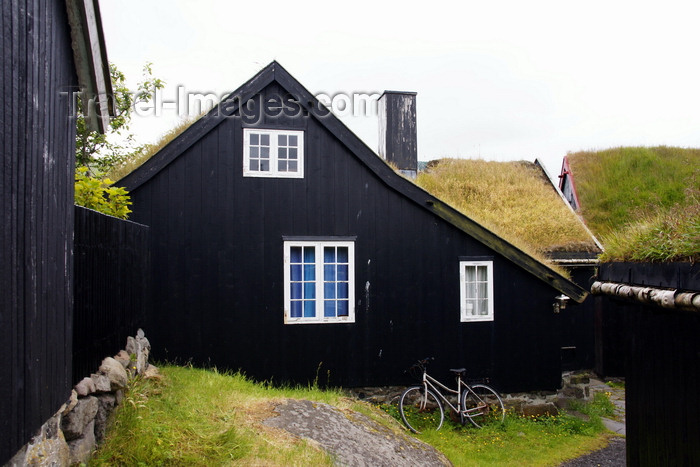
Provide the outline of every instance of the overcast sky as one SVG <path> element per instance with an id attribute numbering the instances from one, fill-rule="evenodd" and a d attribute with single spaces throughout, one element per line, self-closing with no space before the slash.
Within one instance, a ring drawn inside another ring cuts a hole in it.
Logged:
<path id="1" fill-rule="evenodd" d="M 700 147 L 700 68 L 697 2 L 537 1 L 398 2 L 389 6 L 379 2 L 283 2 L 204 0 L 100 0 L 108 56 L 135 85 L 144 62 L 153 62 L 154 75 L 166 81 L 163 99 L 174 98 L 180 85 L 189 92 L 222 94 L 237 88 L 274 59 L 278 61 L 313 94 L 381 93 L 385 89 L 417 92 L 419 160 L 429 160 L 441 157 L 480 158 L 491 160 L 542 160 L 552 175 L 558 174 L 565 153 L 625 145 Z M 140 142 L 152 141 L 179 121 L 174 109 L 165 109 L 160 116 L 140 117 L 133 127 Z M 377 116 L 343 117 L 343 121 L 374 150 L 377 145 Z"/>

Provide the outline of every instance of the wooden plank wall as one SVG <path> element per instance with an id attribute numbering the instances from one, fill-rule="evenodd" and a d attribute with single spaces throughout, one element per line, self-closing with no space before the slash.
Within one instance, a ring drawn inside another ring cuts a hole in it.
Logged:
<path id="1" fill-rule="evenodd" d="M 613 312 L 622 317 L 622 333 L 618 336 L 625 369 L 626 385 L 627 465 L 634 466 L 683 465 L 700 465 L 700 406 L 697 401 L 700 390 L 700 319 L 699 313 L 665 309 L 600 297 L 605 312 Z M 657 264 L 614 263 L 601 265 L 599 277 L 604 280 L 642 285 L 700 290 L 698 266 L 689 263 Z"/>
<path id="2" fill-rule="evenodd" d="M 149 227 L 119 219 L 76 206 L 75 218 L 74 271 L 73 384 L 96 371 L 104 357 L 112 356 L 125 347 L 127 337 L 135 335 L 149 304 L 150 281 Z"/>
<path id="3" fill-rule="evenodd" d="M 0 3 L 2 63 L 0 67 L 0 109 L 2 162 L 0 166 L 0 204 L 2 212 L 0 246 L 0 464 L 4 463 L 68 398 L 71 386 L 72 264 L 74 146 L 75 142 L 74 123 L 69 117 L 69 99 L 61 93 L 77 85 L 64 0 L 8 1 Z"/>

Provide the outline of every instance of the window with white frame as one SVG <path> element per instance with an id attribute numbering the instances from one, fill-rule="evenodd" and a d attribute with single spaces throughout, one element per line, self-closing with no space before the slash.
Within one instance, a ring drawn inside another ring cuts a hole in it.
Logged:
<path id="1" fill-rule="evenodd" d="M 244 144 L 243 157 L 243 175 L 248 177 L 303 178 L 304 158 L 304 132 L 297 130 L 280 130 L 244 128 L 243 135 Z"/>
<path id="2" fill-rule="evenodd" d="M 493 293 L 493 261 L 460 261 L 459 265 L 460 269 L 460 297 L 461 301 L 460 312 L 460 322 L 486 321 L 494 321 Z"/>
<path id="3" fill-rule="evenodd" d="M 286 324 L 298 324 L 354 322 L 354 241 L 284 241 L 284 319 Z"/>

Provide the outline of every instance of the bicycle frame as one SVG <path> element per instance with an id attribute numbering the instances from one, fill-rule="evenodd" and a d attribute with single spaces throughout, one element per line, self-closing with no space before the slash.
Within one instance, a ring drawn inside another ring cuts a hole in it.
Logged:
<path id="1" fill-rule="evenodd" d="M 472 391 L 468 384 L 467 384 L 461 380 L 461 375 L 457 373 L 457 390 L 451 389 L 427 373 L 426 369 L 423 369 L 423 376 L 422 383 L 425 389 L 430 389 L 446 404 L 456 413 L 459 414 L 463 421 L 463 416 L 468 413 L 479 409 L 462 410 L 461 405 L 462 388 L 464 385 L 464 391 Z M 449 400 L 442 393 L 439 388 L 457 396 L 457 407 L 453 406 Z M 480 405 L 485 403 L 479 397 Z"/>

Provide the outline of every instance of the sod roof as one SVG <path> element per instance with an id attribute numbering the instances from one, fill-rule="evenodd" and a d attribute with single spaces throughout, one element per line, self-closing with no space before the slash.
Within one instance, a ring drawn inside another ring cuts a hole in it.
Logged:
<path id="1" fill-rule="evenodd" d="M 510 162 L 497 162 L 463 159 L 440 159 L 429 163 L 425 171 L 417 175 L 417 184 L 464 214 L 521 248 L 545 255 L 560 252 L 577 252 L 600 253 L 595 240 L 577 216 L 569 207 L 549 180 L 545 172 L 538 164 L 524 161 Z"/>

